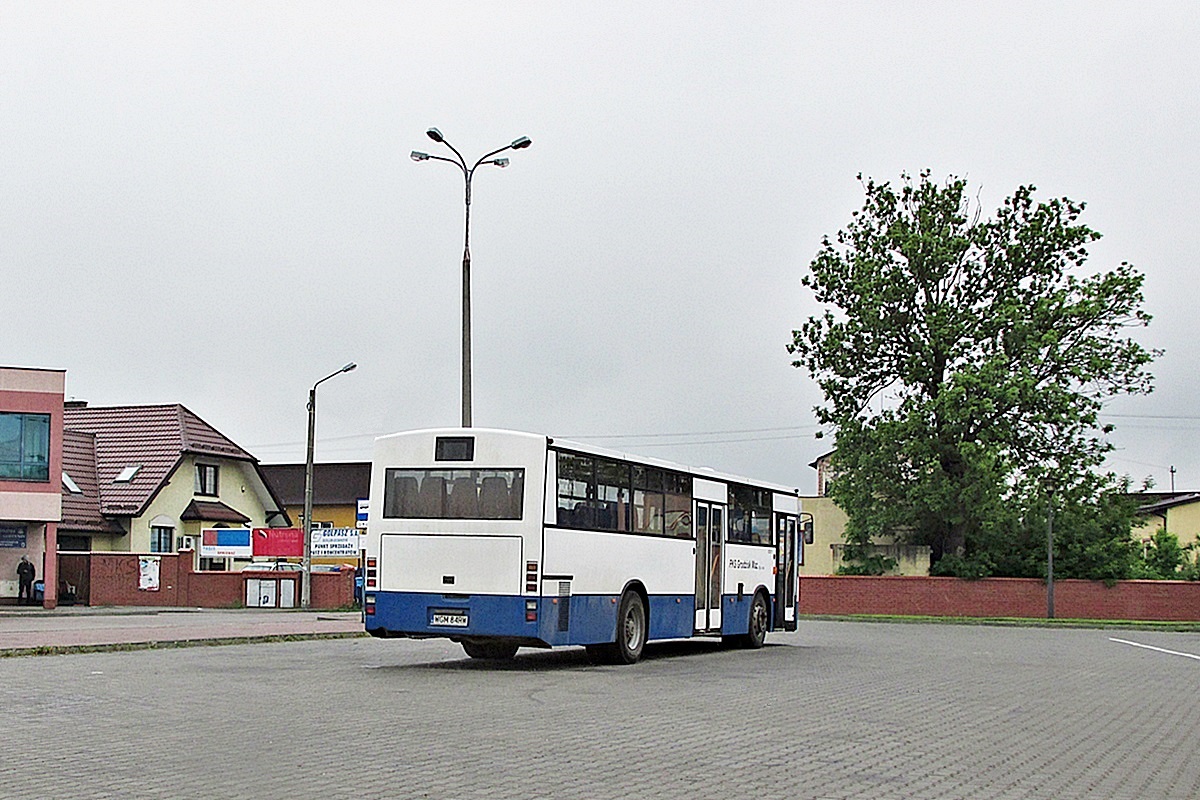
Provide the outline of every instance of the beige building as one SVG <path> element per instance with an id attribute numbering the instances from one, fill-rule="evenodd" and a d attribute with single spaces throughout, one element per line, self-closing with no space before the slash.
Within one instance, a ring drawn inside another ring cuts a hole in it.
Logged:
<path id="1" fill-rule="evenodd" d="M 829 451 L 808 465 L 817 471 L 817 496 L 801 497 L 801 506 L 806 515 L 811 514 L 813 525 L 813 543 L 805 547 L 805 558 L 800 575 L 834 575 L 842 563 L 845 544 L 843 536 L 848 517 L 827 494 L 836 476 L 830 460 L 835 452 Z M 883 537 L 871 546 L 878 554 L 897 562 L 890 575 L 929 575 L 930 547 L 898 544 L 888 537 Z"/>
<path id="2" fill-rule="evenodd" d="M 1151 537 L 1157 532 L 1164 529 L 1178 538 L 1180 544 L 1185 546 L 1200 541 L 1200 493 L 1187 493 L 1168 496 L 1140 507 L 1141 524 L 1135 527 L 1132 534 L 1135 540 L 1148 544 Z"/>

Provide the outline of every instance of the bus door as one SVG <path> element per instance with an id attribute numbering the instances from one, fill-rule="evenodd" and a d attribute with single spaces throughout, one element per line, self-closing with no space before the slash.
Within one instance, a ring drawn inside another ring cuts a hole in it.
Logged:
<path id="1" fill-rule="evenodd" d="M 800 545 L 797 539 L 798 529 L 796 516 L 776 513 L 777 552 L 774 626 L 775 630 L 796 630 L 798 572 L 797 568 Z"/>
<path id="2" fill-rule="evenodd" d="M 697 501 L 695 505 L 696 537 L 696 576 L 695 631 L 700 632 L 719 630 L 721 626 L 721 608 L 723 577 L 723 544 L 725 524 L 726 506 Z"/>

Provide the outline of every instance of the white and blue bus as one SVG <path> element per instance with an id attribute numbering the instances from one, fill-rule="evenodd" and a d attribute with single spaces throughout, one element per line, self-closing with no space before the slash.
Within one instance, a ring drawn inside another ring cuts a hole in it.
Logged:
<path id="1" fill-rule="evenodd" d="M 636 663 L 647 641 L 709 635 L 761 648 L 768 630 L 795 630 L 802 545 L 798 536 L 800 504 L 794 489 L 521 432 L 460 428 L 398 433 L 375 440 L 365 558 L 364 615 L 367 632 L 378 637 L 445 637 L 460 643 L 471 658 L 511 658 L 519 647 L 585 646 L 593 658 L 614 663 Z"/>

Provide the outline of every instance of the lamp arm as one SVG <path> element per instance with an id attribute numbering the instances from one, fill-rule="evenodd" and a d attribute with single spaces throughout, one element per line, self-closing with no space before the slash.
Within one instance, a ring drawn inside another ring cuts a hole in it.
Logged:
<path id="1" fill-rule="evenodd" d="M 512 144 L 510 144 L 486 154 L 479 159 L 471 169 L 472 172 L 489 158 L 512 148 Z"/>

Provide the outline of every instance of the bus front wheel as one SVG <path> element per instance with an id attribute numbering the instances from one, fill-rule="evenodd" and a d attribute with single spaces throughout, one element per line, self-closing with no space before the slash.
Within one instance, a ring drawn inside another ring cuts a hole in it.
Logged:
<path id="1" fill-rule="evenodd" d="M 514 657 L 518 649 L 518 644 L 501 641 L 493 641 L 463 640 L 461 643 L 464 650 L 469 657 L 474 659 L 497 660 L 508 660 Z"/>
<path id="2" fill-rule="evenodd" d="M 752 602 L 750 613 L 748 632 L 742 639 L 743 646 L 753 649 L 757 649 L 764 646 L 766 635 L 769 625 L 769 611 L 767 601 L 762 593 L 757 593 Z"/>

